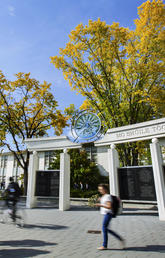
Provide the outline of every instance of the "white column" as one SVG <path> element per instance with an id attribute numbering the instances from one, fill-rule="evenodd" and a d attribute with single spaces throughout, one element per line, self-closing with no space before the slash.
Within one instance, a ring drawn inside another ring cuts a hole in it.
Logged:
<path id="1" fill-rule="evenodd" d="M 152 159 L 153 170 L 155 186 L 157 200 L 159 216 L 159 219 L 165 221 L 165 182 L 163 170 L 163 163 L 161 151 L 158 139 L 154 138 L 152 141 L 152 144 L 150 144 L 151 155 Z"/>
<path id="2" fill-rule="evenodd" d="M 119 196 L 119 192 L 118 175 L 117 170 L 119 166 L 119 160 L 117 150 L 115 149 L 115 145 L 113 144 L 112 143 L 109 150 L 108 148 L 108 169 L 109 173 L 110 187 L 110 194 L 114 195 Z"/>
<path id="3" fill-rule="evenodd" d="M 40 170 L 44 170 L 45 168 L 45 152 L 39 152 L 38 155 L 39 161 L 39 165 L 38 169 Z"/>
<path id="4" fill-rule="evenodd" d="M 63 153 L 60 154 L 60 180 L 59 197 L 59 210 L 64 211 L 69 209 L 70 207 L 70 155 L 68 154 L 66 148 Z"/>
<path id="5" fill-rule="evenodd" d="M 36 170 L 38 170 L 38 156 L 36 151 L 33 151 L 33 154 L 30 155 L 29 169 L 28 174 L 28 180 L 27 195 L 26 206 L 27 208 L 31 208 L 35 207 L 36 201 L 35 193 L 36 179 Z"/>

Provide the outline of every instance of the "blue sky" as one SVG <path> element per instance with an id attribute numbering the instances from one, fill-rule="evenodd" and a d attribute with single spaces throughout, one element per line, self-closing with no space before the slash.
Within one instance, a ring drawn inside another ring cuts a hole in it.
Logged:
<path id="1" fill-rule="evenodd" d="M 112 25 L 112 21 L 119 22 L 121 26 L 132 28 L 133 30 L 134 26 L 133 20 L 137 18 L 137 7 L 146 1 L 138 0 L 0 0 L 0 22 L 1 26 L 0 33 L 0 70 L 2 70 L 8 79 L 14 79 L 14 74 L 20 72 L 30 72 L 32 76 L 42 82 L 43 80 L 52 83 L 54 95 L 59 104 L 60 109 L 63 109 L 73 103 L 75 104 L 77 108 L 82 104 L 83 100 L 81 96 L 70 90 L 68 83 L 64 79 L 61 71 L 58 71 L 50 62 L 50 57 L 58 54 L 59 48 L 64 47 L 68 40 L 69 33 L 80 23 L 87 24 L 89 19 L 95 20 L 99 17 L 107 23 Z"/>

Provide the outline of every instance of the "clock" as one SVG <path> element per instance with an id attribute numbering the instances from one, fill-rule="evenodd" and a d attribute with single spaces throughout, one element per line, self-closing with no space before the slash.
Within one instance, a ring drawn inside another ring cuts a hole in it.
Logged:
<path id="1" fill-rule="evenodd" d="M 87 111 L 82 111 L 74 118 L 71 129 L 73 137 L 74 137 L 75 141 L 88 142 L 96 139 L 100 132 L 101 126 L 101 122 L 99 117 L 95 114 L 91 112 Z"/>

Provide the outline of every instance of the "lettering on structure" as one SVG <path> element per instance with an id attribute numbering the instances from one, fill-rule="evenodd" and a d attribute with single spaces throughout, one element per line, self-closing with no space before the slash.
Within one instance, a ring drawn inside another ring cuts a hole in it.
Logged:
<path id="1" fill-rule="evenodd" d="M 115 138 L 118 140 L 125 139 L 129 139 L 139 137 L 143 137 L 151 135 L 165 133 L 165 123 L 158 125 L 148 126 L 143 128 L 131 129 L 120 132 L 118 132 L 115 134 Z"/>

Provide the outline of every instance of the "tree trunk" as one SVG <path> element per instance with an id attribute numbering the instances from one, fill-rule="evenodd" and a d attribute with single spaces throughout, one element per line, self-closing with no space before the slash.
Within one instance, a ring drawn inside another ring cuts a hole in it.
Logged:
<path id="1" fill-rule="evenodd" d="M 117 145 L 117 148 L 119 155 L 120 162 L 121 166 L 137 166 L 138 164 L 138 152 L 137 148 L 136 143 L 125 143 L 127 144 L 123 144 Z"/>
<path id="2" fill-rule="evenodd" d="M 137 150 L 134 148 L 132 148 L 132 166 L 138 166 L 139 165 L 138 156 L 138 150 Z"/>
<path id="3" fill-rule="evenodd" d="M 30 154 L 28 150 L 27 151 L 26 156 L 27 154 L 26 158 L 26 162 L 24 168 L 24 194 L 26 197 L 27 193 L 28 179 L 28 174 L 29 162 Z"/>
<path id="4" fill-rule="evenodd" d="M 28 179 L 28 167 L 26 168 L 24 168 L 24 195 L 26 196 L 27 195 L 27 191 Z"/>

